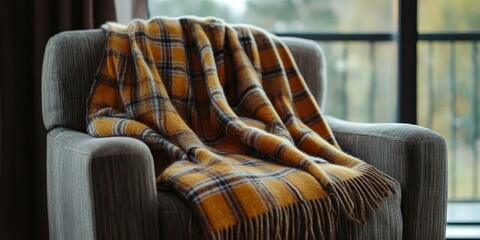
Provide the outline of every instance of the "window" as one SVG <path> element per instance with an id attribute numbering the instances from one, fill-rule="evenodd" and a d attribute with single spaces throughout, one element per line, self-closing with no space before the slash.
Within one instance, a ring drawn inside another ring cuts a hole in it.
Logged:
<path id="1" fill-rule="evenodd" d="M 479 134 L 480 87 L 479 62 L 479 35 L 472 32 L 480 29 L 480 2 L 467 0 L 447 0 L 443 1 L 419 0 L 419 31 L 422 37 L 418 44 L 418 124 L 433 129 L 445 137 L 449 145 L 449 200 L 454 201 L 480 201 L 480 156 L 478 151 L 480 147 Z"/>
<path id="2" fill-rule="evenodd" d="M 460 238 L 470 238 L 479 237 L 480 211 L 480 146 L 479 131 L 480 123 L 479 116 L 480 104 L 479 45 L 480 35 L 478 31 L 480 27 L 480 2 L 467 0 L 446 0 L 442 1 L 424 0 L 418 0 L 418 11 L 420 40 L 418 44 L 418 75 L 417 79 L 418 113 L 418 124 L 433 129 L 446 138 L 448 145 L 448 157 L 449 201 L 447 213 L 447 220 L 449 224 L 447 231 L 447 236 L 456 236 Z"/>

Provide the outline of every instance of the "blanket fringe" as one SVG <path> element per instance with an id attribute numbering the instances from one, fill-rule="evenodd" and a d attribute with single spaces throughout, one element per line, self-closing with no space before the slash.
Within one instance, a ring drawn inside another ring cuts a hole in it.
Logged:
<path id="1" fill-rule="evenodd" d="M 367 215 L 377 210 L 386 197 L 396 193 L 395 186 L 395 181 L 372 166 L 363 163 L 357 168 L 362 174 L 356 177 L 343 181 L 330 184 L 326 187 L 329 197 L 332 201 L 334 208 L 338 210 L 338 214 L 343 214 L 345 218 L 359 224 L 366 225 Z"/>

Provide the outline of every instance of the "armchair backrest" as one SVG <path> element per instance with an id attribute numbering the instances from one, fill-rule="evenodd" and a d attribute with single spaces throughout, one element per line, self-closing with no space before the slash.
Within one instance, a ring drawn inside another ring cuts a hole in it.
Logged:
<path id="1" fill-rule="evenodd" d="M 105 42 L 105 35 L 100 29 L 94 30 L 62 32 L 50 38 L 47 44 L 44 56 L 42 71 L 42 112 L 45 127 L 48 131 L 56 127 L 67 127 L 82 132 L 86 132 L 86 102 L 94 79 L 94 75 L 100 63 Z"/>
<path id="2" fill-rule="evenodd" d="M 56 127 L 65 127 L 82 132 L 86 132 L 86 103 L 94 79 L 94 75 L 100 63 L 105 42 L 105 35 L 100 29 L 92 30 L 62 32 L 52 37 L 47 44 L 44 57 L 42 75 L 42 106 L 44 125 L 48 131 Z M 290 49 L 296 61 L 300 71 L 304 77 L 321 107 L 324 101 L 326 85 L 326 67 L 323 52 L 315 42 L 296 38 L 282 38 Z"/>

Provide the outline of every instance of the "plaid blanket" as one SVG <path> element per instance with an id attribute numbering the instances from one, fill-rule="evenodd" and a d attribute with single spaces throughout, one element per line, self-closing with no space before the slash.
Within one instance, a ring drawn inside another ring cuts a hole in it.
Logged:
<path id="1" fill-rule="evenodd" d="M 101 63 L 88 102 L 88 133 L 96 137 L 127 136 L 142 140 L 149 146 L 153 155 L 158 185 L 167 185 L 179 192 L 190 204 L 204 232 L 203 237 L 217 239 L 257 238 L 261 239 L 334 238 L 337 222 L 343 218 L 365 224 L 367 214 L 377 209 L 384 198 L 394 193 L 392 180 L 371 166 L 341 151 L 296 65 L 288 48 L 275 36 L 253 26 L 225 24 L 221 19 L 187 17 L 183 18 L 154 18 L 147 21 L 134 20 L 127 26 L 110 23 L 108 27 L 106 45 Z"/>

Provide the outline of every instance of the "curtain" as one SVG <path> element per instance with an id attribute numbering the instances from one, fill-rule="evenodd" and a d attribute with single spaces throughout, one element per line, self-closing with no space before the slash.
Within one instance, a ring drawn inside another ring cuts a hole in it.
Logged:
<path id="1" fill-rule="evenodd" d="M 0 81 L 0 239 L 48 239 L 47 199 L 46 188 L 46 132 L 43 124 L 41 112 L 41 67 L 46 43 L 51 36 L 61 31 L 82 29 L 97 28 L 106 21 L 114 21 L 116 17 L 114 0 L 5 0 L 0 5 L 1 28 L 0 33 L 1 38 Z M 147 11 L 138 11 L 139 6 L 146 6 L 145 0 L 130 0 L 130 6 L 135 6 L 132 17 L 145 18 Z"/>

